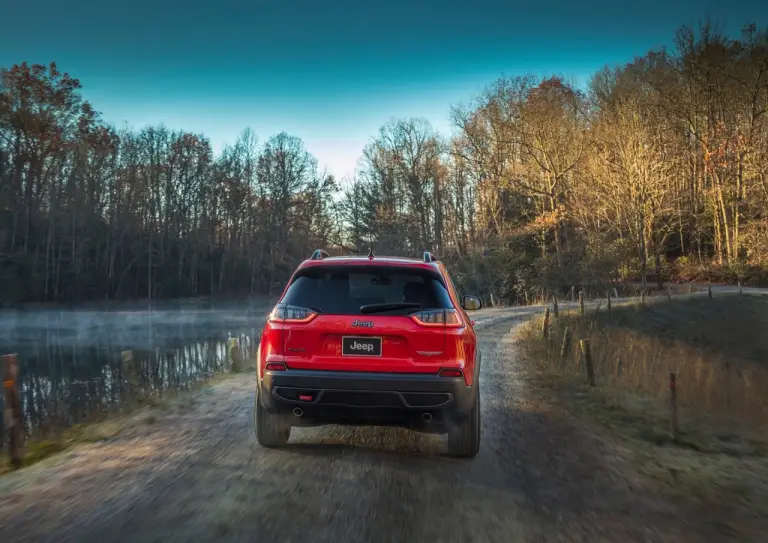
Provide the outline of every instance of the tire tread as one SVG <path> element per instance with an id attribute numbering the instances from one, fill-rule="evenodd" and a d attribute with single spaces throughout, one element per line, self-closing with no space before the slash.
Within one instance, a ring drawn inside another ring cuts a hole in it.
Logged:
<path id="1" fill-rule="evenodd" d="M 480 415 L 480 394 L 478 390 L 475 402 L 469 415 L 464 419 L 456 423 L 449 428 L 448 439 L 448 451 L 451 456 L 462 458 L 473 458 L 479 452 L 481 420 Z"/>
<path id="2" fill-rule="evenodd" d="M 262 446 L 271 448 L 285 445 L 288 441 L 290 437 L 291 427 L 285 420 L 284 416 L 267 412 L 260 402 L 257 393 L 254 408 L 254 420 L 255 432 L 258 443 Z"/>

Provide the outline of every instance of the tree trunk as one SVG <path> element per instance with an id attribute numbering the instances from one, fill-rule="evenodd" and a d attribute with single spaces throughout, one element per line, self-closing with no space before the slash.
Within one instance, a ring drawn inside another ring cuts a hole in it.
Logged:
<path id="1" fill-rule="evenodd" d="M 657 282 L 657 286 L 660 290 L 663 289 L 663 282 L 661 266 L 661 252 L 659 247 L 655 254 L 655 271 Z"/>

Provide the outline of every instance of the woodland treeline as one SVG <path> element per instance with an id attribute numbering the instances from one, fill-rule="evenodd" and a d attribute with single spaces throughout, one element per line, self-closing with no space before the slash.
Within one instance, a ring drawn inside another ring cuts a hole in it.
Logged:
<path id="1" fill-rule="evenodd" d="M 768 263 L 768 32 L 750 24 L 737 37 L 725 35 L 708 23 L 697 29 L 680 28 L 673 49 L 652 51 L 622 66 L 600 70 L 586 89 L 578 89 L 561 78 L 519 77 L 498 79 L 480 95 L 452 110 L 453 135 L 440 135 L 422 119 L 391 120 L 367 145 L 354 179 L 337 180 L 321 171 L 300 140 L 283 132 L 262 142 L 249 129 L 216 157 L 205 136 L 157 127 L 120 131 L 102 122 L 94 107 L 81 97 L 79 82 L 55 66 L 18 64 L 3 72 L 0 101 L 0 302 L 46 301 L 277 294 L 295 265 L 319 246 L 366 254 L 371 238 L 378 254 L 420 255 L 422 250 L 434 251 L 453 268 L 456 282 L 465 290 L 503 301 L 517 301 L 527 293 L 570 289 L 571 285 L 600 288 L 615 280 L 661 281 L 687 279 L 759 281 Z"/>

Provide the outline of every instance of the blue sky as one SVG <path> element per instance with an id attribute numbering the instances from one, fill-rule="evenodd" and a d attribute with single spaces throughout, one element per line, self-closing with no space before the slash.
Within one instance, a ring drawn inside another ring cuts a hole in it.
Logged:
<path id="1" fill-rule="evenodd" d="M 53 61 L 83 83 L 83 93 L 110 124 L 138 127 L 158 123 L 206 134 L 217 150 L 250 125 L 262 141 L 282 130 L 302 138 L 320 164 L 339 177 L 351 174 L 365 144 L 390 117 L 426 117 L 439 130 L 449 134 L 448 113 L 451 105 L 470 98 L 502 74 L 560 74 L 581 83 L 603 65 L 626 62 L 652 48 L 671 44 L 677 27 L 711 16 L 735 34 L 746 22 L 768 23 L 768 4 L 765 0 L 563 1 L 516 2 L 497 0 L 456 1 L 388 0 L 384 2 L 288 0 L 215 1 L 135 0 L 131 2 L 39 0 L 35 2 L 0 0 L 0 67 L 20 62 L 45 63 Z"/>

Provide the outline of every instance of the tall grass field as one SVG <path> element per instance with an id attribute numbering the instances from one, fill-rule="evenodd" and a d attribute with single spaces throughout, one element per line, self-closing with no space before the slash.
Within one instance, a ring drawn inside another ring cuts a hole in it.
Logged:
<path id="1" fill-rule="evenodd" d="M 534 372 L 536 385 L 569 412 L 608 439 L 614 441 L 636 461 L 639 472 L 653 484 L 660 483 L 683 499 L 722 513 L 724 530 L 731 535 L 754 530 L 768 534 L 768 297 L 732 294 L 717 296 L 659 296 L 623 305 L 614 304 L 609 312 L 606 300 L 596 309 L 560 311 L 556 318 L 552 309 L 546 327 L 541 316 L 524 325 L 517 336 L 520 355 Z M 589 340 L 595 384 L 590 386 L 579 340 Z M 673 433 L 670 373 L 675 373 L 679 433 Z"/>

